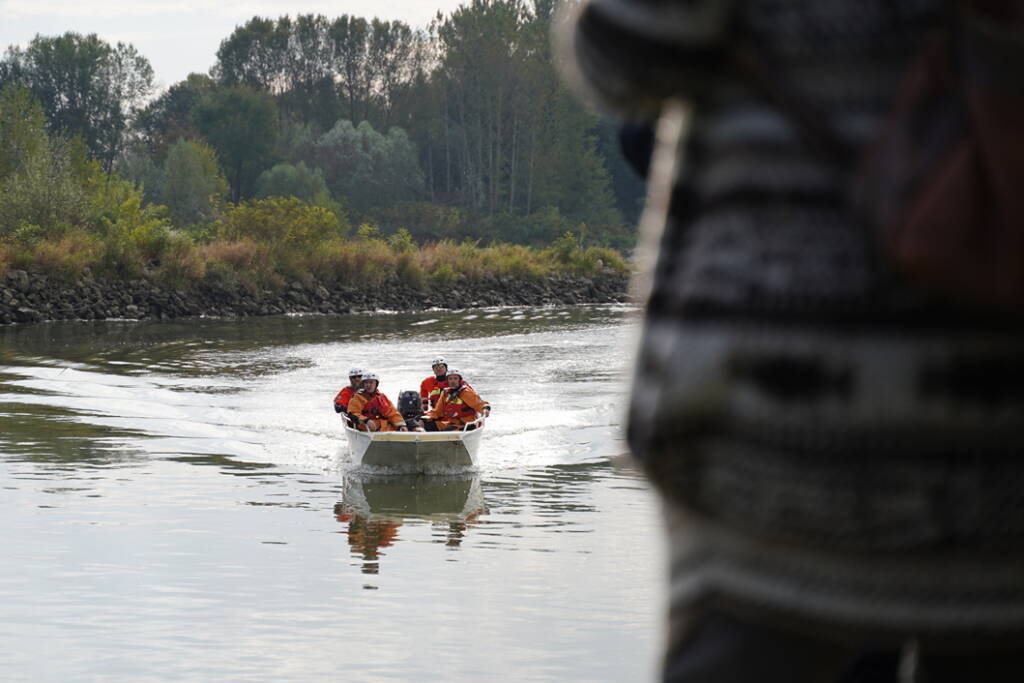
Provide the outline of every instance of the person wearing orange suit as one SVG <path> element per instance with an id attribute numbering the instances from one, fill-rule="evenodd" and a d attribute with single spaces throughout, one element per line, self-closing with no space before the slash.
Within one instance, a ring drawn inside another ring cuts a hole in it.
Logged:
<path id="1" fill-rule="evenodd" d="M 379 384 L 379 376 L 371 371 L 362 375 L 361 387 L 351 398 L 348 405 L 348 415 L 361 431 L 408 431 L 404 419 L 387 397 L 378 390 Z"/>
<path id="2" fill-rule="evenodd" d="M 347 412 L 349 402 L 353 395 L 357 392 L 360 387 L 363 372 L 361 368 L 354 367 L 349 370 L 348 375 L 350 384 L 342 389 L 334 398 L 334 406 L 336 413 L 343 413 Z"/>
<path id="3" fill-rule="evenodd" d="M 424 413 L 428 411 L 435 406 L 441 394 L 448 386 L 447 379 L 448 367 L 445 358 L 441 357 L 437 357 L 432 362 L 432 366 L 433 374 L 422 381 L 420 388 L 421 406 Z"/>
<path id="4" fill-rule="evenodd" d="M 483 416 L 490 416 L 490 406 L 465 382 L 461 371 L 452 369 L 447 372 L 448 387 L 441 393 L 435 406 L 425 414 L 422 424 L 426 431 L 447 431 L 459 429 Z"/>

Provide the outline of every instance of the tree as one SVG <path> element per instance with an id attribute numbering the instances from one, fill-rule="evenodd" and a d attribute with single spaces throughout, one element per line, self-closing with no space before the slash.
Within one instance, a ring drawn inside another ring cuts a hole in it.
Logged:
<path id="1" fill-rule="evenodd" d="M 163 169 L 162 200 L 167 207 L 171 220 L 176 226 L 184 228 L 191 227 L 212 221 L 218 206 L 228 194 L 228 185 L 218 165 L 216 154 L 211 147 L 200 142 L 180 140 L 169 148 Z"/>
<path id="2" fill-rule="evenodd" d="M 323 15 L 299 15 L 291 25 L 284 67 L 286 79 L 284 86 L 286 90 L 280 95 L 280 103 L 283 111 L 305 121 L 315 123 L 321 131 L 328 128 L 341 116 L 341 104 L 335 80 L 331 24 Z"/>
<path id="3" fill-rule="evenodd" d="M 271 19 L 256 16 L 242 26 L 235 29 L 231 36 L 222 41 L 217 53 L 217 62 L 212 71 L 213 75 L 220 85 L 233 87 L 242 86 L 273 93 L 281 92 L 286 87 L 285 68 L 290 29 L 290 22 L 285 18 L 279 23 Z"/>
<path id="4" fill-rule="evenodd" d="M 342 120 L 317 140 L 310 152 L 309 164 L 321 169 L 333 196 L 343 199 L 357 211 L 365 212 L 374 207 L 386 206 L 400 201 L 417 199 L 422 195 L 423 178 L 415 148 L 404 131 L 393 127 L 386 136 L 378 133 L 367 120 L 354 127 L 351 121 Z"/>
<path id="5" fill-rule="evenodd" d="M 45 117 L 40 104 L 26 88 L 14 82 L 0 89 L 0 180 L 25 167 L 31 159 L 38 157 L 46 151 L 48 143 L 45 127 Z"/>
<path id="6" fill-rule="evenodd" d="M 93 34 L 85 36 L 70 32 L 58 37 L 37 36 L 24 50 L 15 47 L 8 49 L 4 61 L 8 63 L 4 70 L 5 76 L 23 84 L 40 100 L 51 131 L 66 137 L 81 135 L 92 157 L 100 159 L 107 170 L 124 146 L 127 126 L 144 100 L 152 90 L 153 72 L 148 60 L 139 54 L 133 46 L 120 43 L 113 47 Z"/>
<path id="7" fill-rule="evenodd" d="M 130 181 L 142 189 L 144 200 L 150 204 L 159 204 L 163 202 L 163 185 L 164 177 L 162 168 L 144 149 L 136 148 L 128 151 L 118 159 L 115 169 L 120 176 Z"/>
<path id="8" fill-rule="evenodd" d="M 252 194 L 255 179 L 269 165 L 275 145 L 277 125 L 277 110 L 274 100 L 269 94 L 246 87 L 217 88 L 206 94 L 194 111 L 194 119 L 196 126 L 206 140 L 216 151 L 231 186 L 231 200 L 236 203 Z"/>
<path id="9" fill-rule="evenodd" d="M 152 155 L 159 161 L 164 160 L 168 147 L 180 139 L 198 139 L 200 135 L 195 126 L 193 111 L 203 98 L 215 85 L 208 75 L 192 73 L 184 80 L 173 85 L 139 112 L 135 120 L 135 129 Z"/>
<path id="10" fill-rule="evenodd" d="M 330 194 L 322 173 L 319 169 L 310 169 L 304 163 L 300 162 L 296 165 L 288 164 L 279 164 L 263 172 L 256 181 L 256 198 L 266 198 L 275 196 L 282 197 L 295 197 L 309 203 L 314 203 Z"/>
<path id="11" fill-rule="evenodd" d="M 365 119 L 368 113 L 371 87 L 371 79 L 367 68 L 368 54 L 369 26 L 365 19 L 343 15 L 332 22 L 330 29 L 331 42 L 333 49 L 333 69 L 338 80 L 343 102 L 348 111 L 348 121 L 359 122 Z"/>
<path id="12" fill-rule="evenodd" d="M 31 229 L 38 237 L 55 236 L 73 225 L 86 223 L 88 199 L 82 175 L 84 150 L 79 146 L 59 138 L 52 139 L 46 132 L 44 115 L 40 104 L 24 87 L 9 83 L 0 93 L 0 237 L 11 236 L 26 228 Z"/>

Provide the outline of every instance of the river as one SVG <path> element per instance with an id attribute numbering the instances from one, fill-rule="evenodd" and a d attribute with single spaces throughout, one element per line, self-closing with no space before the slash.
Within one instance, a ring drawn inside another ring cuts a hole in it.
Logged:
<path id="1" fill-rule="evenodd" d="M 315 317 L 46 324 L 0 328 L 0 544 L 0 668 L 4 680 L 644 681 L 656 678 L 662 634 L 664 552 L 655 497 L 626 457 L 620 423 L 637 313 L 625 307 L 597 306 Z M 340 423 L 330 404 L 351 364 L 378 371 L 385 394 L 416 388 L 436 355 L 446 356 L 494 407 L 480 450 L 479 472 L 448 477 L 376 478 L 351 472 Z"/>

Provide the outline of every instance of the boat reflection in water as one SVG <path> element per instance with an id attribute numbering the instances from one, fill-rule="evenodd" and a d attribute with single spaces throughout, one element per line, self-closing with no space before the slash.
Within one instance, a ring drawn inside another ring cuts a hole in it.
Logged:
<path id="1" fill-rule="evenodd" d="M 390 547 L 400 539 L 399 529 L 404 523 L 412 521 L 426 521 L 443 534 L 445 546 L 457 548 L 474 519 L 487 512 L 479 475 L 440 476 L 434 475 L 372 475 L 351 473 L 345 476 L 342 501 L 335 505 L 334 511 L 338 521 L 347 524 L 348 541 L 354 555 L 362 558 L 362 573 L 378 574 L 380 556 L 386 554 L 380 549 Z"/>

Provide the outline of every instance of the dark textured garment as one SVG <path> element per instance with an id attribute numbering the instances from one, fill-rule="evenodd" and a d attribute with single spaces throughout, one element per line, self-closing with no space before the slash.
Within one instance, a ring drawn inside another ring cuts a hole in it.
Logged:
<path id="1" fill-rule="evenodd" d="M 799 130 L 760 89 L 730 68 L 733 51 L 751 45 L 768 70 L 817 112 L 822 121 L 854 147 L 874 138 L 907 66 L 939 16 L 937 0 L 594 0 L 575 6 L 561 44 L 575 77 L 590 96 L 626 117 L 652 116 L 670 98 L 684 98 L 693 105 L 689 139 L 678 151 L 684 166 L 671 194 L 645 323 L 630 418 L 630 445 L 670 504 L 672 518 L 672 600 L 679 605 L 711 605 L 789 623 L 828 624 L 838 632 L 931 638 L 1024 639 L 1024 336 L 1020 320 L 972 310 L 926 293 L 888 271 L 875 255 L 867 232 L 847 207 L 845 173 L 804 142 Z"/>

